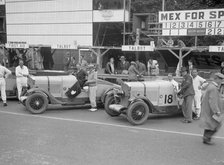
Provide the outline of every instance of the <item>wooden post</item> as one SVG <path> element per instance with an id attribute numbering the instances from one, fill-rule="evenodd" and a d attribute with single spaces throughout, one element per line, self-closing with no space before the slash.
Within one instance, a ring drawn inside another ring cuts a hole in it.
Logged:
<path id="1" fill-rule="evenodd" d="M 136 30 L 136 38 L 135 45 L 139 45 L 140 41 L 140 30 L 138 27 Z M 136 61 L 139 60 L 139 52 L 136 52 Z"/>
<path id="2" fill-rule="evenodd" d="M 162 11 L 165 11 L 165 0 L 162 0 Z"/>
<path id="3" fill-rule="evenodd" d="M 124 10 L 123 19 L 123 45 L 125 45 L 125 40 L 126 26 L 126 19 L 125 21 L 126 14 L 125 16 L 126 8 L 126 0 L 123 0 L 123 6 Z"/>
<path id="4" fill-rule="evenodd" d="M 180 49 L 179 52 L 179 69 L 181 69 L 183 61 L 182 54 L 182 49 Z"/>
<path id="5" fill-rule="evenodd" d="M 197 47 L 198 37 L 199 36 L 195 36 L 195 47 Z"/>

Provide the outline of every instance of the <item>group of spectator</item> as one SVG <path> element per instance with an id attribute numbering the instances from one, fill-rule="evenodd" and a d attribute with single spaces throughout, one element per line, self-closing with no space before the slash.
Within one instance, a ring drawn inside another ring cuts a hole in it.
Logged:
<path id="1" fill-rule="evenodd" d="M 19 101 L 21 101 L 21 98 L 20 98 L 22 90 L 23 87 L 27 87 L 27 78 L 29 75 L 29 71 L 27 67 L 24 64 L 23 60 L 20 59 L 19 61 L 19 65 L 16 67 L 15 72 L 16 77 L 16 81 L 18 96 Z M 0 85 L 1 95 L 3 102 L 3 106 L 7 106 L 6 88 L 6 84 L 5 79 L 6 78 L 11 74 L 11 71 L 5 67 L 0 63 Z"/>
<path id="2" fill-rule="evenodd" d="M 53 58 L 52 57 L 53 53 L 50 51 L 45 51 L 45 49 L 40 47 L 31 48 L 25 49 L 19 49 L 13 48 L 7 49 L 2 47 L 0 50 L 1 62 L 2 60 L 2 65 L 9 67 L 15 67 L 19 65 L 19 61 L 22 60 L 25 66 L 27 66 L 29 69 L 34 70 L 52 69 L 54 64 Z"/>
<path id="3" fill-rule="evenodd" d="M 159 39 L 158 37 L 157 43 L 157 47 L 180 47 L 178 48 L 186 47 L 185 43 L 180 39 L 177 39 L 176 42 L 176 46 L 174 41 L 171 36 L 170 38 L 169 36 L 169 39 L 167 41 L 164 39 L 160 37 Z"/>
<path id="4" fill-rule="evenodd" d="M 173 84 L 174 90 L 177 94 L 178 97 L 183 99 L 182 110 L 184 118 L 183 123 L 192 123 L 192 117 L 195 121 L 202 117 L 201 127 L 202 126 L 204 130 L 203 139 L 203 143 L 208 144 L 214 144 L 211 140 L 213 136 L 219 129 L 221 125 L 222 116 L 223 110 L 219 89 L 224 79 L 224 75 L 222 73 L 224 67 L 224 63 L 222 63 L 222 67 L 221 72 L 211 74 L 210 78 L 211 82 L 208 82 L 203 78 L 198 75 L 198 70 L 193 67 L 192 61 L 189 61 L 189 67 L 181 67 L 181 75 L 183 76 L 183 80 L 180 86 L 173 78 L 172 73 L 168 74 L 169 81 Z M 203 94 L 202 92 L 203 89 Z"/>
<path id="5" fill-rule="evenodd" d="M 147 68 L 146 65 L 138 60 L 134 61 L 132 61 L 129 63 L 123 55 L 122 57 L 121 55 L 120 60 L 117 64 L 117 66 L 115 65 L 115 61 L 113 57 L 112 56 L 107 64 L 106 63 L 105 72 L 107 74 L 122 74 L 129 75 L 129 81 L 135 81 L 137 80 L 139 76 L 147 76 L 145 75 L 154 76 L 159 75 L 159 65 L 157 60 L 149 59 L 147 63 Z"/>

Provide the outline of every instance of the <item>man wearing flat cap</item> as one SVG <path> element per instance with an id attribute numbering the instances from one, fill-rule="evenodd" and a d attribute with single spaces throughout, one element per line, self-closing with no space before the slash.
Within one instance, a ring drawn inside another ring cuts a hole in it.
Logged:
<path id="1" fill-rule="evenodd" d="M 128 74 L 128 70 L 130 65 L 128 61 L 127 62 L 124 56 L 121 56 L 120 58 L 120 62 L 118 64 L 118 70 L 119 72 L 117 73 L 122 74 Z"/>
<path id="2" fill-rule="evenodd" d="M 216 73 L 211 75 L 211 80 L 212 80 L 207 87 L 202 101 L 202 106 L 201 123 L 204 130 L 203 141 L 204 144 L 213 144 L 213 142 L 211 140 L 213 135 L 218 131 L 221 126 L 222 119 L 224 111 L 223 109 L 219 90 L 220 86 L 224 79 L 224 75 L 220 73 Z"/>
<path id="3" fill-rule="evenodd" d="M 183 77 L 183 80 L 181 84 L 181 88 L 179 92 L 178 91 L 178 96 L 182 96 L 184 100 L 182 104 L 182 110 L 184 117 L 183 123 L 191 123 L 192 121 L 192 106 L 195 93 L 193 86 L 193 82 L 192 78 L 187 72 L 186 66 L 181 68 L 181 73 Z"/>

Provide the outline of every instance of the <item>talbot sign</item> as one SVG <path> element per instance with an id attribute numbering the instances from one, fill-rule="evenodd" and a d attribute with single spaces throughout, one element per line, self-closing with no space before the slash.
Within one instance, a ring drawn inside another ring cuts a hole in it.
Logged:
<path id="1" fill-rule="evenodd" d="M 123 45 L 122 47 L 122 51 L 154 51 L 154 47 L 147 45 Z"/>
<path id="2" fill-rule="evenodd" d="M 5 45 L 6 48 L 18 48 L 25 49 L 29 48 L 29 45 L 25 42 L 7 42 Z"/>
<path id="3" fill-rule="evenodd" d="M 50 47 L 53 49 L 77 49 L 77 45 L 67 44 L 55 44 Z"/>
<path id="4" fill-rule="evenodd" d="M 224 46 L 209 46 L 209 52 L 224 52 Z"/>

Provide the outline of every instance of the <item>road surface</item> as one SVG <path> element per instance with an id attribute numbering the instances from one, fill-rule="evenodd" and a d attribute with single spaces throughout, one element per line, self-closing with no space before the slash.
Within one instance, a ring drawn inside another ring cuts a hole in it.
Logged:
<path id="1" fill-rule="evenodd" d="M 8 107 L 0 107 L 0 165 L 127 165 L 206 165 L 224 165 L 224 129 L 222 128 L 215 137 L 215 145 L 209 146 L 202 143 L 201 135 L 203 131 L 199 126 L 200 121 L 195 121 L 190 124 L 186 124 L 179 122 L 183 117 L 176 115 L 177 116 L 155 115 L 151 116 L 145 124 L 140 126 L 132 126 L 123 116 L 111 118 L 102 109 L 96 112 L 89 112 L 86 108 L 78 107 L 76 109 L 70 108 L 65 109 L 60 106 L 53 106 L 43 114 L 39 115 L 33 115 L 26 111 L 24 107 L 15 100 L 12 100 L 8 102 Z"/>

